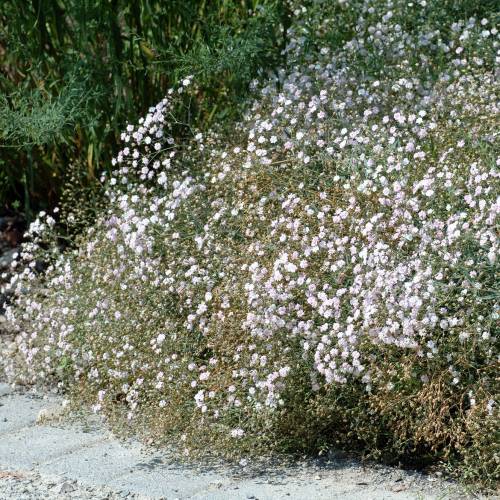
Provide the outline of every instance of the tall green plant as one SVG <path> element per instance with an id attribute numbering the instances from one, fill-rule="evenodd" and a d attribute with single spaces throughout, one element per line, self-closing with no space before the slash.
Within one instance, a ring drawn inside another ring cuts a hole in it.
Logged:
<path id="1" fill-rule="evenodd" d="M 188 115 L 182 118 L 199 128 L 238 115 L 239 104 L 251 81 L 261 69 L 272 68 L 280 58 L 283 18 L 282 0 L 245 0 L 230 2 L 223 0 L 140 0 L 132 3 L 122 0 L 34 0 L 27 2 L 4 0 L 0 14 L 0 191 L 2 205 L 9 205 L 16 199 L 25 199 L 25 211 L 30 211 L 29 199 L 36 208 L 51 204 L 57 199 L 66 164 L 74 162 L 85 167 L 89 178 L 107 165 L 119 135 L 121 124 L 155 103 L 175 80 L 186 74 L 196 74 L 199 87 L 196 99 L 190 103 Z"/>

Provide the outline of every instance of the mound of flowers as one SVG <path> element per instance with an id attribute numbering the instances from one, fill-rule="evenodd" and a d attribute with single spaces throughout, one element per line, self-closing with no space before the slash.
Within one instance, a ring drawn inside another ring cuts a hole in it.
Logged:
<path id="1" fill-rule="evenodd" d="M 127 125 L 112 176 L 103 176 L 109 208 L 79 242 L 76 251 L 49 251 L 55 219 L 44 214 L 33 224 L 9 288 L 15 297 L 6 314 L 17 335 L 18 354 L 7 366 L 12 382 L 57 384 L 76 401 L 85 401 L 113 422 L 122 422 L 158 441 L 176 442 L 186 454 L 217 449 L 229 456 L 245 456 L 275 450 L 316 452 L 330 446 L 361 450 L 375 457 L 453 463 L 467 478 L 492 481 L 498 473 L 496 377 L 497 372 L 499 175 L 498 132 L 497 30 L 489 19 L 454 20 L 447 25 L 429 26 L 425 2 L 415 3 L 415 23 L 405 23 L 407 2 L 338 2 L 339 17 L 353 29 L 348 39 L 335 48 L 327 40 L 314 51 L 305 43 L 311 20 L 306 9 L 297 9 L 287 50 L 288 64 L 275 79 L 256 84 L 257 98 L 231 134 L 193 133 L 193 139 L 179 143 L 173 139 L 171 117 L 174 106 L 197 83 L 188 77 L 136 125 Z M 52 264 L 41 274 L 35 270 L 40 251 Z M 315 20 L 326 33 L 330 19 Z"/>

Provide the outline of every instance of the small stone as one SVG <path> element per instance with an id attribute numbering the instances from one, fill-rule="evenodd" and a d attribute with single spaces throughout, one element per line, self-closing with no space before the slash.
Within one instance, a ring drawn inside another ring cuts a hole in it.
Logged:
<path id="1" fill-rule="evenodd" d="M 48 421 L 55 420 L 60 420 L 64 412 L 64 408 L 61 406 L 53 406 L 55 407 L 42 408 L 39 412 L 36 419 L 36 424 L 41 424 Z"/>
<path id="2" fill-rule="evenodd" d="M 61 483 L 53 488 L 53 490 L 56 494 L 61 495 L 70 493 L 74 491 L 75 490 L 75 486 L 71 483 L 68 481 L 63 481 L 65 482 Z"/>
<path id="3" fill-rule="evenodd" d="M 408 487 L 406 484 L 402 483 L 398 484 L 396 484 L 391 487 L 391 491 L 395 492 L 399 492 L 404 491 L 408 489 Z"/>

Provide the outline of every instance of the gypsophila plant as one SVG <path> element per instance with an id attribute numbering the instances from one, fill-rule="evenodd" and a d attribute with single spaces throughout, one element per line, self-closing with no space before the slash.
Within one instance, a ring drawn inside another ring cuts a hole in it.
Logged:
<path id="1" fill-rule="evenodd" d="M 10 282 L 16 300 L 7 310 L 7 319 L 16 331 L 19 361 L 7 364 L 10 380 L 25 383 L 54 383 L 114 422 L 128 421 L 132 428 L 161 442 L 177 443 L 186 455 L 217 451 L 234 458 L 272 451 L 317 452 L 330 445 L 363 451 L 374 457 L 428 463 L 445 462 L 468 479 L 492 486 L 498 477 L 498 288 L 499 213 L 498 84 L 495 75 L 499 45 L 495 18 L 431 18 L 438 2 L 413 2 L 409 18 L 407 1 L 335 1 L 334 11 L 345 38 L 332 35 L 323 9 L 293 6 L 286 65 L 274 79 L 254 83 L 258 96 L 230 136 L 200 132 L 181 144 L 174 139 L 173 110 L 197 82 L 188 76 L 136 125 L 127 125 L 111 176 L 104 176 L 108 208 L 84 237 L 77 250 L 54 257 L 41 278 L 26 268 Z"/>

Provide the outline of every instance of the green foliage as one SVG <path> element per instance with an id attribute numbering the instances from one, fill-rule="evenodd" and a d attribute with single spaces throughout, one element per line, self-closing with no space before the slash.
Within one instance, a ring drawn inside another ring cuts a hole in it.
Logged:
<path id="1" fill-rule="evenodd" d="M 86 81 L 78 81 L 77 77 L 72 77 L 60 91 L 59 95 L 55 96 L 43 89 L 36 89 L 31 91 L 26 95 L 19 91 L 8 96 L 0 96 L 0 129 L 2 133 L 2 141 L 7 146 L 28 148 L 68 142 L 68 133 L 74 133 L 74 127 L 82 120 L 87 120 L 86 125 L 92 127 L 96 120 L 92 121 L 90 110 L 94 106 L 99 94 L 91 90 Z"/>
<path id="2" fill-rule="evenodd" d="M 71 0 L 19 2 L 15 0 L 4 0 L 0 16 L 0 207 L 24 198 L 26 211 L 54 204 L 58 199 L 66 165 L 70 163 L 85 164 L 88 178 L 92 179 L 97 171 L 107 168 L 123 124 L 161 99 L 167 88 L 179 78 L 191 74 L 197 75 L 198 93 L 189 104 L 185 122 L 200 129 L 238 115 L 242 98 L 246 95 L 250 81 L 257 76 L 261 68 L 271 68 L 278 60 L 282 48 L 279 0 L 206 1 L 194 0 L 155 0 L 125 1 Z"/>

